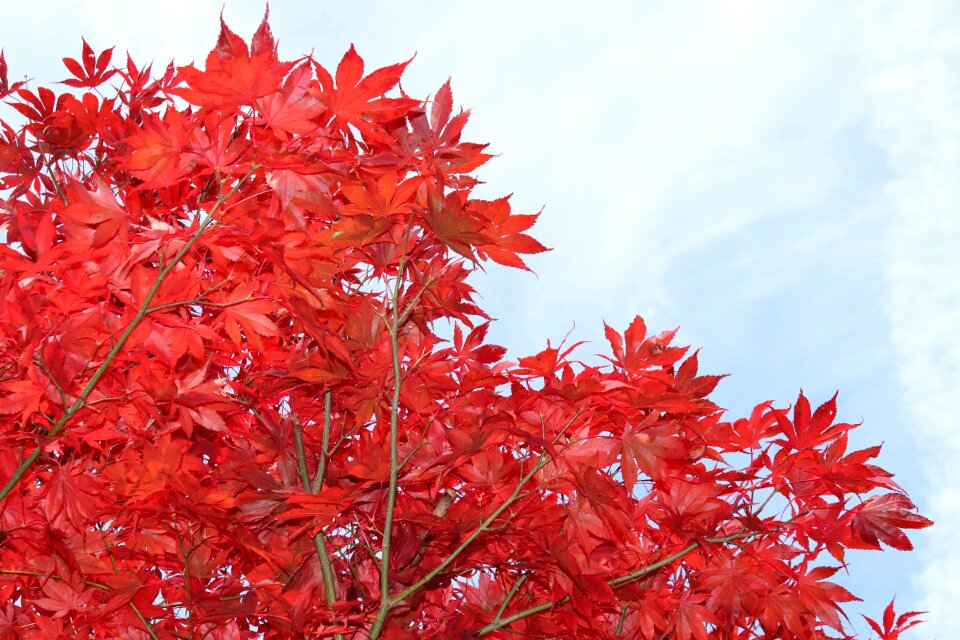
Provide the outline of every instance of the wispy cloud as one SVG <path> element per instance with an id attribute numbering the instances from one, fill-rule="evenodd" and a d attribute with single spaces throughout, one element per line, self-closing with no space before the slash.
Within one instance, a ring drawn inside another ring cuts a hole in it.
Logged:
<path id="1" fill-rule="evenodd" d="M 921 637 L 944 638 L 956 636 L 956 608 L 960 598 L 960 551 L 956 543 L 960 525 L 960 476 L 954 471 L 960 454 L 960 436 L 955 409 L 960 403 L 960 177 L 960 14 L 952 3 L 931 2 L 890 3 L 863 11 L 870 28 L 861 47 L 866 66 L 874 135 L 886 152 L 896 176 L 885 192 L 895 215 L 887 247 L 891 338 L 899 353 L 899 374 L 910 422 L 905 428 L 915 431 L 921 441 L 928 486 L 920 501 L 937 524 L 922 552 L 923 566 L 914 576 L 922 595 L 921 606 L 930 611 L 927 624 L 920 628 Z"/>
<path id="2" fill-rule="evenodd" d="M 425 16 L 410 45 L 420 52 L 411 71 L 415 78 L 452 76 L 459 100 L 476 107 L 470 136 L 493 142 L 493 151 L 502 154 L 482 171 L 491 195 L 516 188 L 514 204 L 527 211 L 547 204 L 537 235 L 557 250 L 533 262 L 539 281 L 495 272 L 480 285 L 495 313 L 529 329 L 510 331 L 513 344 L 532 344 L 546 335 L 563 336 L 573 318 L 590 337 L 599 337 L 599 317 L 621 323 L 642 310 L 658 327 L 685 321 L 669 282 L 677 272 L 691 268 L 691 259 L 763 218 L 775 217 L 785 210 L 812 205 L 830 194 L 844 176 L 838 171 L 833 139 L 864 114 L 853 57 L 846 53 L 850 21 L 844 10 L 811 11 L 808 3 L 755 2 L 667 4 L 656 10 L 615 2 L 601 10 L 574 4 L 548 11 L 539 3 L 489 2 L 481 12 L 473 9 Z"/>
<path id="3" fill-rule="evenodd" d="M 545 337 L 561 338 L 576 321 L 576 337 L 600 341 L 600 319 L 622 326 L 639 311 L 658 329 L 682 324 L 687 340 L 704 347 L 703 367 L 736 374 L 720 387 L 721 402 L 738 411 L 751 401 L 794 398 L 798 385 L 819 398 L 841 387 L 842 406 L 851 420 L 865 419 L 861 444 L 898 443 L 883 459 L 938 522 L 922 557 L 889 555 L 852 567 L 851 587 L 876 611 L 900 587 L 899 604 L 932 610 L 926 636 L 949 638 L 951 608 L 960 598 L 960 554 L 951 543 L 960 533 L 960 482 L 949 471 L 960 450 L 951 409 L 958 403 L 960 348 L 960 216 L 959 17 L 934 1 L 855 5 L 825 1 L 648 3 L 614 0 L 601 4 L 491 0 L 478 4 L 325 3 L 275 2 L 271 19 L 285 57 L 314 51 L 330 67 L 353 41 L 371 68 L 417 55 L 403 82 L 410 95 L 425 96 L 451 75 L 457 102 L 476 108 L 467 136 L 501 155 L 481 170 L 487 196 L 515 190 L 514 205 L 525 212 L 548 206 L 535 235 L 557 250 L 531 260 L 539 279 L 496 268 L 476 282 L 493 314 L 504 319 L 492 336 L 520 353 L 540 348 Z M 129 47 L 137 62 L 201 61 L 216 39 L 221 3 L 201 0 L 142 3 L 89 1 L 59 4 L 56 20 L 45 19 L 25 2 L 6 7 L 0 35 L 13 76 L 28 71 L 47 84 L 61 78 L 60 56 L 78 52 L 81 33 L 96 47 Z M 923 443 L 930 491 L 920 493 L 903 448 L 913 439 L 894 430 L 910 428 Z M 227 3 L 224 16 L 236 31 L 248 37 L 262 16 L 261 3 Z M 910 602 L 903 585 L 911 563 L 927 562 L 916 578 L 926 603 Z M 898 362 L 903 399 L 888 391 Z"/>

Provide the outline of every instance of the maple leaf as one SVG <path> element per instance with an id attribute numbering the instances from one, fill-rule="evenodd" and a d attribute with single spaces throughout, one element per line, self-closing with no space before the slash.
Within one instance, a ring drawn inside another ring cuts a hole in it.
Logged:
<path id="1" fill-rule="evenodd" d="M 3 50 L 0 48 L 0 98 L 3 98 L 17 90 L 24 85 L 23 81 L 15 82 L 11 85 L 8 80 L 8 69 Z"/>
<path id="2" fill-rule="evenodd" d="M 332 117 L 332 124 L 346 134 L 351 135 L 349 127 L 353 126 L 365 137 L 375 136 L 377 129 L 373 124 L 395 119 L 419 104 L 408 97 L 388 98 L 383 96 L 398 84 L 404 70 L 411 60 L 377 69 L 364 78 L 364 62 L 352 44 L 338 65 L 334 77 L 318 63 L 313 63 L 319 85 L 313 92 L 325 106 Z"/>
<path id="3" fill-rule="evenodd" d="M 303 63 L 292 71 L 286 79 L 281 90 L 269 93 L 257 99 L 254 104 L 259 114 L 256 124 L 269 127 L 276 135 L 293 134 L 304 134 L 318 129 L 319 125 L 314 120 L 323 112 L 323 105 L 310 91 L 311 69 L 309 63 Z"/>
<path id="4" fill-rule="evenodd" d="M 342 489 L 334 487 L 329 487 L 316 494 L 292 493 L 284 497 L 284 502 L 292 507 L 283 512 L 282 517 L 287 519 L 316 518 L 333 520 L 342 513 L 342 505 L 355 497 L 355 491 L 351 489 Z"/>
<path id="5" fill-rule="evenodd" d="M 341 191 L 345 195 L 349 202 L 342 210 L 348 213 L 363 213 L 372 215 L 377 218 L 402 215 L 408 213 L 413 207 L 415 203 L 413 197 L 421 183 L 421 179 L 415 177 L 404 180 L 400 180 L 396 174 L 385 173 L 375 184 L 366 184 L 351 182 L 343 182 L 340 186 Z"/>
<path id="6" fill-rule="evenodd" d="M 97 56 L 84 38 L 82 39 L 82 64 L 72 58 L 67 57 L 63 58 L 63 63 L 74 77 L 63 81 L 63 83 L 73 87 L 82 88 L 94 88 L 105 82 L 118 72 L 116 69 L 109 69 L 113 48 L 106 49 Z"/>
<path id="7" fill-rule="evenodd" d="M 471 208 L 477 210 L 479 219 L 484 221 L 484 234 L 490 239 L 479 246 L 480 253 L 501 264 L 530 271 L 518 254 L 534 254 L 549 250 L 531 236 L 521 232 L 528 230 L 536 221 L 540 214 L 511 214 L 508 197 L 492 201 L 473 201 Z"/>
<path id="8" fill-rule="evenodd" d="M 68 230 L 78 236 L 88 238 L 92 246 L 102 246 L 117 234 L 126 237 L 126 213 L 106 184 L 98 180 L 93 181 L 92 189 L 72 179 L 67 190 L 69 204 L 61 211 L 60 216 Z"/>
<path id="9" fill-rule="evenodd" d="M 882 625 L 875 620 L 871 618 L 861 614 L 870 626 L 878 635 L 880 640 L 899 640 L 900 634 L 912 627 L 921 623 L 921 621 L 915 618 L 927 612 L 912 611 L 906 612 L 897 616 L 894 607 L 894 600 L 893 598 L 883 612 Z"/>
<path id="10" fill-rule="evenodd" d="M 696 376 L 699 364 L 696 351 L 691 356 L 684 361 L 678 369 L 675 378 L 675 388 L 679 393 L 695 398 L 703 398 L 711 393 L 725 376 L 721 375 Z"/>
<path id="11" fill-rule="evenodd" d="M 324 239 L 329 246 L 341 248 L 358 248 L 366 246 L 375 241 L 391 229 L 391 220 L 387 218 L 379 218 L 369 214 L 358 213 L 350 216 L 345 216 L 335 224 L 331 226 Z"/>
<path id="12" fill-rule="evenodd" d="M 194 104 L 213 109 L 234 107 L 241 104 L 253 104 L 255 100 L 275 92 L 295 63 L 278 61 L 274 40 L 267 21 L 268 9 L 251 42 L 251 48 L 236 34 L 230 30 L 221 16 L 221 31 L 215 47 L 209 54 L 203 72 L 190 65 L 178 68 L 178 73 L 189 86 L 175 88 L 170 91 Z"/>
<path id="13" fill-rule="evenodd" d="M 236 116 L 226 116 L 216 113 L 207 115 L 204 119 L 203 126 L 195 130 L 195 152 L 199 166 L 205 166 L 212 170 L 214 175 L 228 173 L 234 170 L 239 159 L 248 146 L 247 141 L 237 137 L 239 124 Z"/>
<path id="14" fill-rule="evenodd" d="M 673 364 L 683 356 L 687 349 L 668 346 L 678 330 L 666 331 L 656 336 L 646 337 L 646 324 L 640 316 L 636 316 L 622 337 L 613 329 L 604 323 L 605 335 L 612 348 L 613 358 L 602 357 L 632 373 L 638 373 L 650 367 Z"/>
<path id="15" fill-rule="evenodd" d="M 716 604 L 721 604 L 730 609 L 732 615 L 740 615 L 744 607 L 751 607 L 755 598 L 751 594 L 762 592 L 765 586 L 763 577 L 753 562 L 743 555 L 734 555 L 718 550 L 716 560 L 702 571 L 702 589 L 710 594 L 707 603 L 708 608 Z"/>
<path id="16" fill-rule="evenodd" d="M 797 577 L 795 587 L 799 602 L 819 620 L 839 631 L 843 629 L 839 612 L 842 611 L 840 603 L 861 600 L 842 587 L 824 579 L 834 575 L 841 567 L 821 567 L 813 567 L 808 572 L 801 568 Z"/>
<path id="17" fill-rule="evenodd" d="M 708 533 L 725 511 L 729 511 L 729 506 L 717 498 L 715 488 L 708 484 L 675 480 L 669 483 L 667 490 L 658 492 L 663 505 L 663 513 L 658 516 L 665 525 L 678 532 L 700 535 Z"/>
<path id="18" fill-rule="evenodd" d="M 560 369 L 564 366 L 566 357 L 582 343 L 576 343 L 562 351 L 559 349 L 553 348 L 548 341 L 547 347 L 535 355 L 522 357 L 517 360 L 520 367 L 519 373 L 541 377 L 550 377 L 555 376 Z"/>
<path id="19" fill-rule="evenodd" d="M 430 126 L 433 131 L 439 133 L 446 129 L 449 123 L 452 110 L 453 96 L 449 78 L 441 87 L 438 91 L 434 99 L 430 112 Z M 459 135 L 461 127 L 449 132 L 455 136 Z"/>
<path id="20" fill-rule="evenodd" d="M 506 352 L 505 348 L 498 345 L 484 344 L 484 340 L 488 331 L 490 323 L 483 323 L 476 327 L 464 338 L 462 330 L 459 325 L 455 325 L 453 339 L 454 347 L 460 357 L 484 364 L 498 362 Z"/>
<path id="21" fill-rule="evenodd" d="M 260 336 L 271 337 L 279 334 L 280 328 L 267 316 L 275 311 L 275 304 L 266 299 L 256 299 L 253 294 L 252 283 L 242 284 L 228 294 L 218 299 L 218 303 L 223 307 L 220 318 L 224 325 L 224 329 L 235 344 L 244 345 L 244 333 L 254 346 L 262 348 Z"/>
<path id="22" fill-rule="evenodd" d="M 87 148 L 101 127 L 100 118 L 114 115 L 107 108 L 105 113 L 100 113 L 99 102 L 93 93 L 85 93 L 80 100 L 70 94 L 63 94 L 58 97 L 50 90 L 45 87 L 38 87 L 36 94 L 26 89 L 20 89 L 15 93 L 20 100 L 10 103 L 13 108 L 31 121 L 25 127 L 37 140 L 37 150 L 50 153 L 58 157 Z M 109 101 L 103 101 L 105 105 L 110 106 Z"/>
<path id="23" fill-rule="evenodd" d="M 65 518 L 72 526 L 85 527 L 93 518 L 101 513 L 105 505 L 101 492 L 101 486 L 96 480 L 96 476 L 90 475 L 81 460 L 73 460 L 54 470 L 47 489 L 47 498 L 44 504 L 44 509 L 50 521 L 65 525 Z"/>
<path id="24" fill-rule="evenodd" d="M 706 599 L 705 595 L 686 595 L 677 604 L 673 626 L 673 634 L 681 640 L 688 640 L 692 638 L 699 640 L 708 640 L 708 625 L 713 626 L 720 622 L 713 613 L 703 603 Z"/>
<path id="25" fill-rule="evenodd" d="M 880 496 L 872 496 L 864 501 L 856 510 L 852 522 L 852 527 L 867 548 L 880 549 L 881 542 L 899 550 L 912 550 L 912 544 L 902 529 L 918 529 L 931 526 L 934 522 L 916 513 L 916 507 L 905 494 L 898 493 L 890 493 Z"/>
<path id="26" fill-rule="evenodd" d="M 420 212 L 429 229 L 439 241 L 466 258 L 476 261 L 473 246 L 490 243 L 491 238 L 486 235 L 483 220 L 465 209 L 465 198 L 463 193 L 454 191 L 443 197 L 437 192 L 432 191 L 428 199 L 428 207 Z"/>
<path id="27" fill-rule="evenodd" d="M 584 468 L 576 473 L 575 480 L 579 493 L 590 505 L 609 531 L 617 538 L 622 540 L 631 527 L 630 519 L 625 512 L 623 496 L 622 492 L 618 491 L 615 483 L 606 475 L 600 473 L 594 469 Z"/>
<path id="28" fill-rule="evenodd" d="M 123 494 L 141 499 L 165 488 L 171 479 L 175 478 L 183 471 L 185 455 L 191 444 L 185 440 L 176 440 L 168 433 L 159 437 L 157 441 L 146 445 L 141 462 L 133 463 L 120 463 L 108 469 L 106 473 L 117 481 L 118 490 Z"/>
<path id="29" fill-rule="evenodd" d="M 77 590 L 66 584 L 55 580 L 47 580 L 41 588 L 47 597 L 35 599 L 37 605 L 52 613 L 54 619 L 62 618 L 73 612 L 81 611 L 86 607 L 90 599 L 89 594 L 83 590 Z"/>
<path id="30" fill-rule="evenodd" d="M 437 92 L 430 107 L 428 117 L 426 109 L 410 118 L 411 131 L 408 139 L 404 132 L 399 132 L 400 139 L 409 147 L 408 153 L 425 157 L 428 167 L 432 167 L 431 178 L 437 181 L 433 186 L 438 187 L 444 184 L 457 188 L 471 187 L 476 181 L 464 174 L 482 165 L 493 156 L 483 152 L 489 145 L 461 142 L 460 137 L 471 113 L 466 109 L 452 117 L 453 97 L 449 78 Z"/>
<path id="31" fill-rule="evenodd" d="M 23 378 L 10 380 L 0 383 L 0 389 L 8 393 L 0 398 L 0 415 L 20 414 L 20 420 L 25 421 L 32 415 L 47 408 L 51 404 L 58 405 L 61 399 L 50 379 L 41 373 L 37 367 L 31 366 Z"/>
<path id="32" fill-rule="evenodd" d="M 854 427 L 854 425 L 841 423 L 833 425 L 833 421 L 836 416 L 836 404 L 837 394 L 817 408 L 811 418 L 810 403 L 801 390 L 795 405 L 793 422 L 789 420 L 783 411 L 775 411 L 778 421 L 787 437 L 784 444 L 798 450 L 811 449 L 833 440 Z"/>
<path id="33" fill-rule="evenodd" d="M 628 491 L 632 493 L 637 482 L 638 470 L 644 472 L 650 479 L 659 480 L 665 478 L 668 474 L 671 463 L 688 459 L 688 449 L 678 436 L 676 425 L 665 424 L 661 425 L 643 426 L 636 429 L 629 427 L 622 436 L 623 453 L 621 462 L 624 484 Z"/>
<path id="34" fill-rule="evenodd" d="M 168 110 L 161 120 L 150 113 L 146 115 L 140 128 L 125 140 L 131 151 L 123 162 L 123 166 L 148 186 L 167 187 L 181 180 L 193 167 L 197 161 L 197 157 L 190 147 L 195 138 L 194 129 L 195 125 L 176 110 Z"/>

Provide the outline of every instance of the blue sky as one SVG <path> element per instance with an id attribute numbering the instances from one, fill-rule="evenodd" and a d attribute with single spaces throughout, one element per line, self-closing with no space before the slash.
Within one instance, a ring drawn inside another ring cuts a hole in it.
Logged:
<path id="1" fill-rule="evenodd" d="M 403 81 L 408 94 L 426 97 L 451 75 L 456 101 L 475 110 L 466 138 L 488 143 L 499 156 L 481 170 L 484 196 L 512 193 L 516 211 L 545 210 L 535 235 L 555 251 L 531 259 L 536 276 L 494 267 L 475 283 L 497 322 L 491 335 L 515 354 L 529 353 L 573 330 L 575 338 L 592 340 L 585 354 L 603 350 L 601 320 L 622 328 L 638 312 L 657 330 L 681 326 L 680 340 L 701 348 L 702 370 L 733 374 L 717 389 L 716 401 L 738 415 L 762 400 L 792 401 L 800 388 L 818 402 L 840 389 L 840 418 L 865 422 L 853 440 L 860 446 L 886 441 L 881 460 L 938 526 L 914 535 L 917 553 L 854 554 L 844 584 L 867 601 L 863 610 L 875 616 L 895 593 L 899 608 L 931 611 L 915 638 L 952 638 L 954 604 L 960 597 L 960 478 L 952 471 L 960 454 L 960 434 L 953 411 L 960 399 L 960 9 L 944 2 L 591 2 L 418 3 L 273 1 L 270 20 L 285 57 L 310 52 L 332 68 L 352 41 L 371 69 L 417 55 Z M 137 62 L 201 61 L 216 39 L 220 1 L 162 2 L 63 2 L 56 15 L 44 15 L 26 3 L 5 2 L 0 38 L 14 80 L 26 74 L 46 84 L 64 77 L 59 57 L 78 54 L 81 34 L 96 48 L 128 48 Z M 235 31 L 249 37 L 263 13 L 261 3 L 227 1 L 224 16 Z"/>

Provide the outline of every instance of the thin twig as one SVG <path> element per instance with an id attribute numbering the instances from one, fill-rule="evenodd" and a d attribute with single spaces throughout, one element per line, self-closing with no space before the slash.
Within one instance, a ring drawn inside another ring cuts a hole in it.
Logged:
<path id="1" fill-rule="evenodd" d="M 317 493 L 320 489 L 324 480 L 326 467 L 328 459 L 332 452 L 328 449 L 330 436 L 331 424 L 331 391 L 327 389 L 324 395 L 324 414 L 322 431 L 321 452 L 320 458 L 311 489 L 313 493 Z"/>

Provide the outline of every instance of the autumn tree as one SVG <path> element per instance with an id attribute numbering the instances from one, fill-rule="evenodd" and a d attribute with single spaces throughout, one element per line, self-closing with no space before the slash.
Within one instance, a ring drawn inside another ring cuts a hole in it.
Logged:
<path id="1" fill-rule="evenodd" d="M 849 549 L 911 548 L 903 530 L 929 526 L 888 472 L 871 463 L 880 447 L 848 452 L 849 424 L 835 422 L 835 397 L 813 409 L 802 393 L 790 408 L 762 402 L 746 418 L 730 419 L 708 398 L 721 376 L 699 374 L 696 352 L 673 344 L 674 331 L 652 334 L 638 316 L 623 332 L 606 327 L 609 349 L 602 367 L 574 344 L 508 360 L 504 349 L 485 341 L 490 319 L 474 298 L 471 273 L 493 263 L 526 270 L 522 257 L 545 249 L 526 233 L 538 216 L 512 212 L 508 199 L 482 200 L 471 196 L 487 146 L 461 140 L 469 112 L 455 109 L 449 82 L 425 101 L 397 89 L 406 62 L 365 73 L 364 62 L 351 46 L 332 74 L 313 57 L 281 61 L 266 18 L 248 44 L 225 26 L 204 65 L 151 69 L 84 45 L 79 59 L 63 59 L 70 75 L 57 90 L 10 81 L 0 56 L 0 94 L 23 119 L 0 126 L 0 376 L 0 638 L 645 638 L 849 638 L 842 605 L 857 598 L 832 580 Z M 916 623 L 916 613 L 897 616 L 891 605 L 872 629 L 887 640 Z"/>

